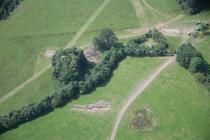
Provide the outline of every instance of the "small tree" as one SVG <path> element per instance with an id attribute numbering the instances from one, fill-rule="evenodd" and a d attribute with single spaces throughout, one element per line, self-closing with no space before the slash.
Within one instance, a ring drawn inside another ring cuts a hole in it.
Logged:
<path id="1" fill-rule="evenodd" d="M 83 53 L 83 51 L 75 48 L 70 48 L 72 49 L 61 50 L 57 52 L 56 53 L 53 58 L 52 63 L 52 64 L 54 68 L 53 74 L 53 78 L 57 80 L 61 83 L 63 84 L 67 84 L 71 81 L 78 81 L 82 78 L 84 74 L 88 63 Z"/>
<path id="2" fill-rule="evenodd" d="M 206 34 L 207 30 L 208 32 L 209 26 L 204 23 L 201 23 L 201 32 L 204 34 Z"/>
<path id="3" fill-rule="evenodd" d="M 107 28 L 103 29 L 102 29 L 99 35 L 100 36 L 98 36 L 93 39 L 93 44 L 95 47 L 97 49 L 101 51 L 109 50 L 110 48 L 114 46 L 118 39 L 111 29 Z"/>
<path id="4" fill-rule="evenodd" d="M 177 53 L 176 59 L 179 64 L 183 67 L 187 69 L 188 69 L 192 58 L 197 57 L 201 57 L 201 54 L 190 44 L 183 44 L 178 48 Z"/>
<path id="5" fill-rule="evenodd" d="M 195 73 L 199 72 L 204 73 L 208 70 L 207 63 L 200 57 L 196 57 L 192 58 L 192 59 L 189 66 L 189 71 L 193 73 Z"/>
<path id="6" fill-rule="evenodd" d="M 201 83 L 205 83 L 206 79 L 205 75 L 202 73 L 195 73 L 194 76 L 197 81 Z"/>

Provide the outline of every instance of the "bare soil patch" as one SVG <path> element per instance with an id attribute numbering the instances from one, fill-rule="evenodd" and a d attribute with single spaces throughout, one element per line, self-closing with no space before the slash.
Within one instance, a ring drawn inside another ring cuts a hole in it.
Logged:
<path id="1" fill-rule="evenodd" d="M 110 103 L 102 100 L 99 100 L 99 101 L 93 104 L 82 105 L 74 104 L 70 105 L 70 110 L 76 111 L 89 112 L 94 112 L 92 113 L 99 112 L 105 112 L 110 110 Z"/>
<path id="2" fill-rule="evenodd" d="M 84 50 L 84 54 L 88 61 L 92 62 L 93 63 L 98 63 L 100 60 L 100 52 L 94 48 L 89 48 Z"/>
<path id="3" fill-rule="evenodd" d="M 48 49 L 43 52 L 43 56 L 47 58 L 51 58 L 55 55 L 56 51 Z"/>
<path id="4" fill-rule="evenodd" d="M 149 132 L 151 131 L 158 126 L 159 126 L 159 118 L 158 118 L 153 115 L 152 108 L 148 106 L 146 106 L 137 111 L 132 113 L 131 116 L 132 120 L 131 123 L 131 127 L 139 131 L 144 132 Z"/>

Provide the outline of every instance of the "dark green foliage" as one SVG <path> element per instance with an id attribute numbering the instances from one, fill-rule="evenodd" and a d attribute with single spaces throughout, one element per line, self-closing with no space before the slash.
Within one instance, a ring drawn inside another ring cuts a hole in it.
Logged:
<path id="1" fill-rule="evenodd" d="M 202 73 L 195 73 L 194 76 L 197 81 L 204 84 L 206 80 L 206 78 L 204 74 Z"/>
<path id="2" fill-rule="evenodd" d="M 18 5 L 24 0 L 0 0 L 0 20 L 5 19 L 7 19 L 12 11 L 18 6 L 16 5 Z"/>
<path id="3" fill-rule="evenodd" d="M 206 23 L 202 23 L 200 24 L 201 28 L 201 32 L 204 34 L 206 34 L 209 28 L 209 25 L 206 25 Z"/>
<path id="4" fill-rule="evenodd" d="M 183 67 L 187 69 L 188 69 L 192 58 L 197 57 L 201 57 L 201 54 L 190 44 L 182 44 L 178 49 L 176 53 L 177 54 L 176 59 L 179 64 Z"/>
<path id="5" fill-rule="evenodd" d="M 71 100 L 77 97 L 79 92 L 78 89 L 78 84 L 75 82 L 69 84 L 59 91 L 55 92 L 53 95 L 45 97 L 44 99 L 37 103 L 27 105 L 20 109 L 15 111 L 10 111 L 7 115 L 1 116 L 0 117 L 0 133 L 2 133 L 10 129 L 14 128 L 23 123 L 30 121 L 51 111 L 54 110 L 55 107 L 60 107 L 64 105 Z"/>
<path id="6" fill-rule="evenodd" d="M 54 56 L 52 61 L 52 65 L 54 68 L 53 74 L 53 78 L 58 80 L 59 82 L 63 84 L 67 84 L 72 81 L 79 81 L 83 76 L 86 70 L 87 65 L 87 61 L 83 53 L 83 51 L 75 48 L 70 48 L 72 49 L 67 49 L 58 51 Z"/>
<path id="7" fill-rule="evenodd" d="M 192 59 L 189 66 L 189 71 L 193 73 L 202 72 L 200 73 L 205 73 L 208 69 L 207 63 L 200 57 L 196 57 L 192 58 Z"/>
<path id="8" fill-rule="evenodd" d="M 115 44 L 117 41 L 118 40 L 116 36 L 111 29 L 107 28 L 103 29 L 102 29 L 99 35 L 100 36 L 95 37 L 93 40 L 93 44 L 95 47 L 97 49 L 101 51 L 109 50 L 111 47 L 115 46 Z"/>
<path id="9" fill-rule="evenodd" d="M 207 8 L 210 6 L 210 1 L 208 0 L 177 0 L 177 1 L 181 8 L 186 14 L 190 15 L 198 13 Z"/>

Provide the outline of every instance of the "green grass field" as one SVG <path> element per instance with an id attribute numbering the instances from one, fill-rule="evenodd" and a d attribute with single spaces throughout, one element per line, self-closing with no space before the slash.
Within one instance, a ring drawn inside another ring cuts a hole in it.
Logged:
<path id="1" fill-rule="evenodd" d="M 121 63 L 118 69 L 114 72 L 113 77 L 107 85 L 103 87 L 97 88 L 96 91 L 89 95 L 83 96 L 78 100 L 77 100 L 72 103 L 83 104 L 93 103 L 99 100 L 103 100 L 111 102 L 111 109 L 109 112 L 96 114 L 82 113 L 69 110 L 68 106 L 58 109 L 51 113 L 45 116 L 33 121 L 20 126 L 19 128 L 11 130 L 4 134 L 0 136 L 0 139 L 8 140 L 11 139 L 29 139 L 33 140 L 37 139 L 48 139 L 52 140 L 63 139 L 70 139 L 91 140 L 95 139 L 99 140 L 103 140 L 107 138 L 111 130 L 113 119 L 120 105 L 128 95 L 130 91 L 134 88 L 135 84 L 147 76 L 152 70 L 163 62 L 163 59 L 153 58 L 131 58 L 129 57 Z M 41 91 L 40 88 L 37 92 Z M 21 94 L 19 96 L 21 99 Z"/>
<path id="2" fill-rule="evenodd" d="M 61 49 L 71 40 L 76 33 L 102 3 L 105 0 L 64 0 L 60 1 L 54 0 L 24 0 L 6 21 L 0 21 L 0 66 L 0 98 L 25 81 L 35 73 L 39 71 L 52 62 L 50 58 L 45 58 L 41 55 L 45 49 Z M 210 97 L 208 91 L 201 85 L 194 80 L 191 74 L 180 67 L 176 63 L 162 73 L 142 95 L 138 97 L 129 109 L 127 113 L 119 127 L 116 140 L 208 140 L 210 137 L 209 131 L 210 121 Z M 46 115 L 28 123 L 22 125 L 17 128 L 0 135 L 0 140 L 35 140 L 39 139 L 52 140 L 104 140 L 109 137 L 116 114 L 119 110 L 120 106 L 124 101 L 136 84 L 148 76 L 152 70 L 164 62 L 164 58 L 135 58 L 127 57 L 114 72 L 113 76 L 107 85 L 98 88 L 92 94 L 84 96 L 72 102 L 74 104 L 88 104 L 97 102 L 99 99 L 111 102 L 111 110 L 107 112 L 93 114 L 89 113 L 70 111 L 69 104 Z M 137 0 L 142 4 L 145 15 L 140 19 L 136 16 L 135 9 L 130 0 L 111 0 L 76 43 L 76 47 L 86 44 L 91 42 L 93 37 L 103 28 L 107 27 L 111 28 L 117 33 L 123 33 L 125 29 L 136 28 L 146 26 L 151 28 L 155 25 L 163 23 L 176 17 L 181 15 L 181 11 L 177 5 L 175 0 Z M 13 109 L 17 109 L 25 105 L 38 101 L 53 91 L 54 87 L 53 81 L 51 75 L 52 70 L 51 68 L 36 80 L 26 86 L 15 95 L 10 98 L 0 105 L 0 116 Z M 160 127 L 150 132 L 140 133 L 130 127 L 131 112 L 135 111 L 144 106 L 148 105 L 152 107 L 154 115 L 160 118 Z M 173 27 L 180 28 L 193 27 L 198 20 L 210 20 L 210 11 L 193 16 L 184 16 L 180 19 L 169 24 L 168 28 Z M 189 39 L 203 55 L 206 60 L 210 63 L 210 39 L 208 35 L 207 37 L 200 39 Z M 171 46 L 178 48 L 183 39 L 180 37 L 166 37 Z M 119 41 L 125 43 L 129 40 L 124 39 Z"/>
<path id="3" fill-rule="evenodd" d="M 116 140 L 138 140 L 142 139 L 151 140 L 176 140 L 180 139 L 189 140 L 207 140 L 210 136 L 209 132 L 210 120 L 210 101 L 210 97 L 208 91 L 203 86 L 198 84 L 194 79 L 191 74 L 176 64 L 170 67 L 162 73 L 144 93 L 137 98 L 135 102 L 131 105 L 124 118 L 118 130 L 117 136 Z M 155 116 L 159 118 L 160 122 L 160 126 L 152 131 L 150 132 L 139 132 L 138 130 L 131 128 L 131 113 L 137 111 L 146 105 L 149 105 L 152 109 Z"/>
<path id="4" fill-rule="evenodd" d="M 31 103 L 32 103 L 36 102 L 40 100 L 44 97 L 52 93 L 53 89 L 53 83 L 51 74 L 51 70 L 47 70 L 42 76 L 18 92 L 19 93 L 15 95 L 8 99 L 3 103 L 0 104 L 0 115 L 4 115 L 5 114 L 9 111 L 21 108 L 22 107 Z"/>
<path id="5" fill-rule="evenodd" d="M 50 94 L 53 89 L 53 83 L 51 73 L 52 73 L 51 70 L 49 70 L 46 72 L 39 78 L 23 88 L 23 89 L 19 91 L 16 95 L 11 97 L 2 104 L 1 103 L 0 110 L 0 116 L 2 113 L 2 115 L 6 113 L 11 110 L 17 109 L 25 105 L 38 101 L 44 97 L 45 96 Z M 166 37 L 169 43 L 172 47 L 177 48 L 179 45 L 181 40 L 179 39 L 181 38 L 173 37 Z M 124 39 L 119 41 L 125 43 L 129 40 L 127 39 Z M 41 60 L 42 63 L 46 63 L 50 61 L 47 58 L 46 62 L 42 62 Z M 41 67 L 36 67 L 36 69 L 41 69 Z"/>
<path id="6" fill-rule="evenodd" d="M 5 67 L 1 67 L 0 72 L 0 97 L 4 95 L 11 90 L 23 82 L 32 75 L 35 70 L 37 59 L 41 53 L 45 48 L 50 48 L 54 49 L 63 48 L 67 43 L 79 29 L 93 13 L 98 6 L 104 1 L 102 0 L 91 0 L 87 1 L 79 0 L 71 0 L 71 3 L 67 0 L 60 2 L 53 0 L 41 0 L 37 1 L 31 0 L 25 0 L 13 13 L 8 20 L 0 22 L 0 65 Z"/>
<path id="7" fill-rule="evenodd" d="M 165 15 L 169 17 L 162 17 L 156 13 L 157 14 L 153 16 L 149 9 L 145 6 L 142 0 L 139 0 L 142 5 L 144 9 L 145 16 L 144 16 L 140 19 L 139 20 L 136 16 L 135 9 L 132 4 L 130 0 L 112 0 L 104 11 L 90 27 L 84 35 L 80 39 L 78 44 L 86 44 L 87 42 L 91 42 L 93 37 L 103 28 L 104 28 L 108 27 L 112 29 L 117 33 L 122 31 L 126 29 L 130 29 L 138 27 L 147 26 L 151 27 L 151 28 L 155 25 L 161 22 L 165 22 L 171 18 L 175 17 L 181 13 L 179 8 L 178 7 L 175 3 L 176 1 L 174 0 L 170 1 L 171 5 L 165 4 L 169 2 L 169 0 L 161 0 L 161 4 L 159 1 L 151 0 L 147 1 L 148 4 L 152 6 L 155 10 L 165 14 Z M 163 8 L 163 7 L 167 7 L 168 8 Z"/>
<path id="8" fill-rule="evenodd" d="M 141 24 L 136 16 L 135 11 L 132 5 L 130 0 L 111 0 L 110 2 L 104 10 L 92 24 L 88 29 L 83 35 L 79 41 L 79 44 L 84 44 L 88 42 L 91 42 L 93 37 L 102 29 L 105 28 L 110 28 L 114 30 L 115 32 L 118 31 L 124 30 L 126 29 L 140 27 L 141 25 Z"/>

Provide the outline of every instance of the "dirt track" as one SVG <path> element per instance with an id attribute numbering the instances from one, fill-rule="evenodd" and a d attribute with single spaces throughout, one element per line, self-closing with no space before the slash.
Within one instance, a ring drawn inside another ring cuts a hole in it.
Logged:
<path id="1" fill-rule="evenodd" d="M 173 57 L 169 57 L 171 58 L 168 58 L 166 62 L 161 65 L 156 69 L 143 81 L 139 84 L 137 86 L 131 93 L 127 100 L 126 101 L 122 106 L 118 113 L 112 130 L 109 140 L 114 140 L 117 132 L 117 130 L 122 119 L 128 108 L 131 104 L 145 89 L 158 77 L 160 73 L 170 65 L 174 63 L 175 62 L 175 58 Z"/>
<path id="2" fill-rule="evenodd" d="M 142 6 L 139 0 L 131 0 L 131 2 L 135 10 L 136 14 L 136 15 L 139 19 L 143 18 L 141 17 L 146 15 L 145 14 Z"/>
<path id="3" fill-rule="evenodd" d="M 80 29 L 73 38 L 64 48 L 69 48 L 75 45 L 78 40 L 81 36 L 87 29 L 97 17 L 109 2 L 111 0 L 105 0 L 100 6 L 93 14 L 88 20 Z M 50 65 L 48 65 L 40 71 L 36 73 L 30 78 L 15 88 L 4 96 L 0 98 L 0 104 L 7 100 L 9 98 L 13 96 L 26 86 L 38 78 L 44 73 L 52 66 Z M 148 31 L 150 29 L 147 27 L 142 27 L 140 28 L 130 29 L 123 31 L 125 33 L 117 35 L 119 39 L 123 39 L 137 36 L 142 34 Z M 176 17 L 175 17 L 164 23 L 160 23 L 154 26 L 155 27 L 159 29 L 161 31 L 163 27 L 164 26 L 181 18 L 183 17 L 180 15 Z M 183 31 L 182 29 L 169 29 L 162 32 L 165 35 L 172 36 L 176 36 L 181 35 L 182 37 L 182 34 L 177 34 L 177 32 L 173 32 L 172 30 L 177 30 L 183 33 Z M 84 47 L 91 45 L 92 44 L 88 44 L 86 45 L 81 46 Z M 187 31 L 185 30 L 184 30 L 185 33 Z"/>
<path id="4" fill-rule="evenodd" d="M 88 20 L 79 30 L 73 38 L 64 48 L 65 50 L 65 48 L 69 48 L 75 45 L 75 44 L 81 36 L 88 28 L 101 12 L 109 2 L 111 0 L 105 0 L 93 14 Z M 9 97 L 13 96 L 17 93 L 27 85 L 38 78 L 52 66 L 50 65 L 48 65 L 39 72 L 34 74 L 34 75 L 23 83 L 18 86 L 10 92 L 5 95 L 4 97 L 0 98 L 0 104 L 7 100 Z"/>

